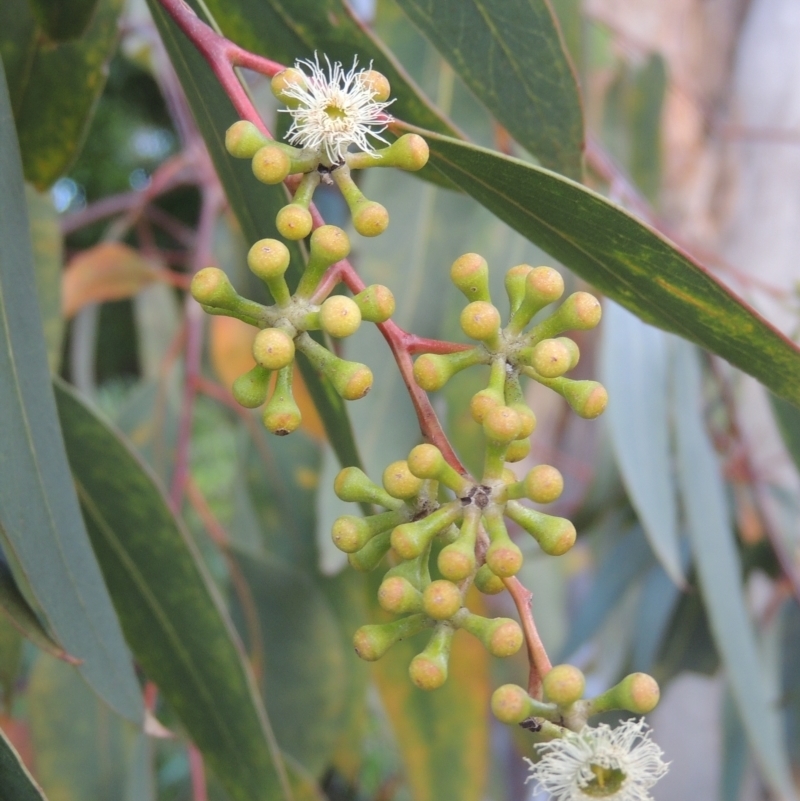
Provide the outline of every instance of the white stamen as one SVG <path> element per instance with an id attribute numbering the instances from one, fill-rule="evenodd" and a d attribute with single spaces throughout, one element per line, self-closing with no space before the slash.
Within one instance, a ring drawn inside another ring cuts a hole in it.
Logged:
<path id="1" fill-rule="evenodd" d="M 380 135 L 386 128 L 387 116 L 383 110 L 394 101 L 380 102 L 375 100 L 371 90 L 358 78 L 365 70 L 357 70 L 357 57 L 347 73 L 338 61 L 332 65 L 326 55 L 328 71 L 326 76 L 315 53 L 314 61 L 298 60 L 294 67 L 304 73 L 306 86 L 294 84 L 283 89 L 285 95 L 300 102 L 296 109 L 282 109 L 292 115 L 293 122 L 287 136 L 289 142 L 306 150 L 317 151 L 333 165 L 340 163 L 352 144 L 364 152 L 375 153 L 374 145 L 368 140 L 368 136 L 386 144 L 390 144 Z"/>

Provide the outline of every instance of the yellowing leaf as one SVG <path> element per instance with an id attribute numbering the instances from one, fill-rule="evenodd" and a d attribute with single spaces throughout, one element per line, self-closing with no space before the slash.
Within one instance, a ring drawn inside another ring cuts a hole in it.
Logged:
<path id="1" fill-rule="evenodd" d="M 143 257 L 138 251 L 124 244 L 115 242 L 104 242 L 78 254 L 70 260 L 62 279 L 62 305 L 64 316 L 69 319 L 87 304 L 128 298 L 159 277 L 159 268 L 155 263 Z"/>

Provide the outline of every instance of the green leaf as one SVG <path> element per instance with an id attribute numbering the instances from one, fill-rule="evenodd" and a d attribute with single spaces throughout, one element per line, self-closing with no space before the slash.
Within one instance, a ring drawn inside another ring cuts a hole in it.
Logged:
<path id="1" fill-rule="evenodd" d="M 120 799 L 126 782 L 127 768 L 138 732 L 136 727 L 117 716 L 97 699 L 73 668 L 55 659 L 40 654 L 32 670 L 26 692 L 31 738 L 36 759 L 36 775 L 46 794 L 57 801 L 85 801 L 89 799 Z"/>
<path id="2" fill-rule="evenodd" d="M 434 45 L 501 125 L 544 166 L 579 180 L 582 174 L 583 120 L 580 96 L 574 72 L 566 54 L 558 26 L 547 0 L 505 0 L 501 3 L 484 0 L 398 0 L 399 4 L 414 23 Z"/>
<path id="3" fill-rule="evenodd" d="M 0 776 L 2 780 L 0 787 L 0 801 L 47 801 L 41 788 L 33 778 L 23 763 L 19 755 L 0 728 Z"/>
<path id="4" fill-rule="evenodd" d="M 185 92 L 196 121 L 214 163 L 215 168 L 247 242 L 252 243 L 264 237 L 279 237 L 275 225 L 275 216 L 288 199 L 283 186 L 266 186 L 255 180 L 248 162 L 232 158 L 224 148 L 225 130 L 239 118 L 230 101 L 205 61 L 172 20 L 155 0 L 148 0 L 152 15 Z M 360 462 L 352 434 L 352 429 L 344 402 L 326 379 L 320 376 L 303 357 L 297 363 L 325 426 L 326 432 L 342 464 L 356 466 Z M 305 258 L 298 244 L 288 243 L 293 263 L 288 275 L 297 278 Z"/>
<path id="5" fill-rule="evenodd" d="M 297 760 L 313 775 L 320 775 L 329 763 L 347 712 L 348 674 L 357 658 L 350 647 L 346 653 L 337 621 L 326 598 L 310 577 L 275 558 L 254 559 L 243 554 L 234 554 L 250 589 L 258 616 L 264 661 L 260 684 L 270 720 L 274 721 L 275 734 L 282 748 Z"/>
<path id="6" fill-rule="evenodd" d="M 279 758 L 266 715 L 229 618 L 188 533 L 177 522 L 152 474 L 105 423 L 86 407 L 61 381 L 55 385 L 70 461 L 92 541 L 110 587 L 126 636 L 143 670 L 155 682 L 226 789 L 232 801 L 268 801 L 283 797 L 276 758 Z"/>
<path id="7" fill-rule="evenodd" d="M 714 639 L 722 660 L 731 691 L 747 734 L 751 748 L 767 783 L 781 799 L 795 799 L 778 712 L 767 690 L 753 625 L 746 609 L 739 562 L 720 465 L 704 425 L 702 402 L 701 370 L 696 348 L 678 340 L 675 344 L 673 382 L 679 482 L 689 536 L 700 581 L 700 589 L 708 614 Z"/>
<path id="8" fill-rule="evenodd" d="M 608 302 L 605 306 L 601 358 L 601 378 L 612 399 L 605 416 L 620 470 L 630 499 L 653 550 L 674 582 L 682 585 L 684 578 L 681 563 L 678 527 L 678 511 L 669 434 L 670 409 L 668 402 L 668 340 L 664 333 L 647 325 L 618 305 Z"/>
<path id="9" fill-rule="evenodd" d="M 39 25 L 50 39 L 60 42 L 77 38 L 85 33 L 99 0 L 29 0 L 34 15 Z"/>
<path id="10" fill-rule="evenodd" d="M 80 670 L 93 689 L 120 714 L 138 721 L 142 716 L 141 698 L 128 653 L 82 521 L 59 430 L 37 300 L 22 173 L 3 72 L 0 67 L 0 307 L 0 476 L 0 538 L 18 584 L 31 587 L 33 607 L 41 611 L 54 636 L 68 652 L 84 661 Z"/>
<path id="11" fill-rule="evenodd" d="M 69 655 L 50 635 L 46 630 L 16 584 L 9 568 L 4 562 L 0 561 L 0 606 L 6 617 L 16 629 L 35 645 L 53 656 L 75 664 L 80 664 L 80 660 Z"/>
<path id="12" fill-rule="evenodd" d="M 777 423 L 785 445 L 796 466 L 800 469 L 800 409 L 796 406 L 771 394 L 770 399 Z"/>
<path id="13" fill-rule="evenodd" d="M 63 263 L 62 238 L 58 216 L 50 193 L 38 193 L 30 185 L 26 185 L 26 195 L 31 232 L 37 293 L 47 349 L 48 361 L 51 371 L 56 372 L 60 366 L 64 323 L 61 305 L 61 276 Z"/>
<path id="14" fill-rule="evenodd" d="M 689 259 L 661 235 L 597 193 L 549 171 L 497 153 L 425 131 L 417 131 L 427 138 L 433 162 L 438 169 L 480 203 L 559 261 L 645 321 L 697 343 L 750 374 L 779 395 L 800 406 L 800 350 L 697 263 Z"/>
<path id="15" fill-rule="evenodd" d="M 95 106 L 105 84 L 108 63 L 116 47 L 118 36 L 118 18 L 123 4 L 122 0 L 100 0 L 84 37 L 78 41 L 54 45 L 45 41 L 37 29 L 35 19 L 27 0 L 4 0 L 0 7 L 0 51 L 7 68 L 12 103 L 19 139 L 23 143 L 22 156 L 25 176 L 40 189 L 48 187 L 69 168 L 80 150 Z"/>

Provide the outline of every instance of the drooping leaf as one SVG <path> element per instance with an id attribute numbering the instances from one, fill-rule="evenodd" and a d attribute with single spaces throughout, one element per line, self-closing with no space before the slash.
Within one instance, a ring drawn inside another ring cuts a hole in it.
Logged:
<path id="1" fill-rule="evenodd" d="M 50 635 L 44 628 L 34 611 L 30 606 L 16 584 L 10 570 L 4 562 L 0 561 L 0 606 L 8 621 L 22 634 L 34 644 L 46 652 L 58 658 L 74 664 L 80 664 L 80 660 L 69 655 Z"/>
<path id="2" fill-rule="evenodd" d="M 505 0 L 501 4 L 481 0 L 398 0 L 399 4 L 414 23 L 434 45 L 502 126 L 544 166 L 579 180 L 582 174 L 583 120 L 578 86 L 549 3 L 544 0 Z"/>
<path id="3" fill-rule="evenodd" d="M 508 224 L 585 279 L 645 321 L 697 343 L 750 374 L 780 396 L 800 405 L 800 350 L 698 264 L 697 265 L 661 235 L 597 193 L 553 173 L 510 157 L 422 130 L 431 149 L 431 159 L 440 171 Z"/>
<path id="4" fill-rule="evenodd" d="M 104 242 L 80 252 L 69 261 L 62 277 L 62 296 L 63 314 L 68 320 L 87 304 L 128 298 L 158 278 L 159 266 L 133 248 L 120 242 Z"/>
<path id="5" fill-rule="evenodd" d="M 24 765 L 18 754 L 1 729 L 0 730 L 0 776 L 2 780 L 0 787 L 0 801 L 47 801 L 41 788 Z"/>
<path id="6" fill-rule="evenodd" d="M 334 614 L 327 600 L 310 577 L 270 556 L 259 559 L 236 553 L 236 559 L 249 586 L 258 615 L 264 664 L 260 683 L 265 704 L 281 747 L 314 775 L 320 775 L 330 760 L 347 712 L 345 704 L 350 662 L 356 658 L 350 647 L 346 654 Z"/>
<path id="7" fill-rule="evenodd" d="M 29 0 L 34 15 L 38 24 L 50 39 L 60 42 L 78 38 L 86 31 L 92 16 L 98 4 L 98 0 Z"/>
<path id="8" fill-rule="evenodd" d="M 0 49 L 9 77 L 12 106 L 22 149 L 25 177 L 40 189 L 47 188 L 66 171 L 77 156 L 84 139 L 93 110 L 105 83 L 108 63 L 116 46 L 118 35 L 117 23 L 123 0 L 99 0 L 84 37 L 79 40 L 55 45 L 46 42 L 37 29 L 34 15 L 27 0 L 6 0 L 0 6 Z"/>
<path id="9" fill-rule="evenodd" d="M 57 370 L 60 363 L 64 323 L 61 310 L 62 236 L 57 213 L 50 194 L 37 192 L 30 186 L 26 184 L 26 195 L 31 233 L 38 300 L 41 314 L 49 364 L 52 372 Z"/>
<path id="10" fill-rule="evenodd" d="M 702 402 L 701 370 L 697 350 L 686 342 L 675 341 L 673 382 L 679 485 L 702 594 L 708 614 L 712 632 L 725 669 L 731 692 L 748 736 L 748 741 L 766 781 L 781 799 L 795 799 L 778 712 L 768 694 L 753 626 L 745 605 L 740 566 L 720 466 L 704 425 Z"/>
<path id="11" fill-rule="evenodd" d="M 252 243 L 264 237 L 278 237 L 274 219 L 278 211 L 288 200 L 282 186 L 265 186 L 254 179 L 248 162 L 231 158 L 224 146 L 225 131 L 239 117 L 205 61 L 176 25 L 155 0 L 148 0 L 152 15 L 184 90 L 230 203 L 241 226 L 246 241 Z M 326 432 L 342 464 L 359 464 L 359 458 L 352 435 L 352 429 L 344 402 L 336 393 L 331 384 L 317 373 L 304 358 L 298 358 L 297 363 L 325 426 Z M 297 281 L 304 258 L 300 246 L 289 242 L 292 263 L 288 279 Z"/>
<path id="12" fill-rule="evenodd" d="M 53 635 L 70 654 L 83 660 L 80 670 L 96 692 L 117 711 L 135 721 L 142 717 L 141 698 L 130 659 L 82 521 L 63 446 L 52 392 L 36 291 L 22 173 L 4 76 L 0 68 L 0 409 L 0 529 L 4 551 L 19 583 L 29 585 L 37 611 L 41 611 Z"/>
<path id="13" fill-rule="evenodd" d="M 156 480 L 120 438 L 76 397 L 61 381 L 56 390 L 70 460 L 93 544 L 111 589 L 125 633 L 142 668 L 157 685 L 224 786 L 232 801 L 266 801 L 283 797 L 279 775 L 280 760 L 265 713 L 230 620 L 190 538 L 172 514 Z"/>
<path id="14" fill-rule="evenodd" d="M 653 549 L 673 581 L 679 584 L 683 582 L 679 544 L 677 496 L 673 473 L 669 426 L 670 412 L 668 397 L 668 340 L 664 333 L 646 324 L 616 304 L 606 303 L 604 313 L 600 376 L 612 400 L 605 415 L 617 461 L 631 502 Z"/>

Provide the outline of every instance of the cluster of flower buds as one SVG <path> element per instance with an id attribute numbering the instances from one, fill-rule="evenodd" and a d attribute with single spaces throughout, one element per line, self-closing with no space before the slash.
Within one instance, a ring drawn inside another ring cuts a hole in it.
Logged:
<path id="1" fill-rule="evenodd" d="M 381 285 L 369 286 L 352 298 L 342 295 L 330 295 L 333 285 L 319 285 L 326 270 L 349 254 L 350 244 L 345 232 L 336 226 L 321 226 L 310 237 L 310 253 L 308 262 L 292 295 L 284 277 L 291 261 L 288 248 L 279 240 L 265 239 L 255 242 L 248 254 L 248 264 L 252 272 L 265 283 L 275 301 L 274 305 L 266 306 L 240 296 L 220 268 L 204 268 L 193 277 L 191 293 L 207 313 L 235 317 L 260 329 L 253 342 L 253 355 L 257 365 L 235 381 L 233 387 L 234 398 L 243 406 L 254 409 L 265 403 L 263 418 L 265 426 L 276 435 L 290 434 L 301 424 L 301 413 L 292 395 L 292 382 L 295 353 L 299 349 L 315 368 L 326 376 L 340 396 L 347 400 L 358 400 L 370 390 L 374 378 L 366 365 L 339 358 L 309 336 L 308 331 L 321 330 L 335 338 L 347 337 L 356 331 L 363 320 L 376 323 L 385 322 L 394 311 L 395 303 L 391 290 Z M 271 396 L 267 401 L 273 371 L 277 374 Z"/>
<path id="2" fill-rule="evenodd" d="M 250 122 L 238 121 L 226 133 L 226 149 L 235 157 L 251 159 L 254 175 L 265 184 L 279 184 L 291 176 L 299 176 L 291 202 L 280 210 L 276 222 L 279 233 L 289 240 L 304 239 L 312 230 L 312 218 L 309 209 L 315 190 L 321 181 L 336 183 L 350 209 L 355 230 L 364 237 L 380 235 L 388 227 L 389 215 L 384 206 L 366 198 L 354 181 L 350 171 L 371 167 L 393 167 L 408 171 L 417 171 L 427 163 L 429 152 L 426 140 L 415 134 L 406 134 L 390 144 L 380 135 L 389 119 L 385 112 L 390 91 L 388 79 L 375 70 L 356 71 L 356 65 L 346 74 L 339 63 L 329 65 L 327 76 L 317 61 L 299 61 L 295 68 L 288 68 L 275 75 L 271 84 L 274 95 L 289 107 L 285 110 L 294 117 L 287 144 L 267 138 Z M 387 146 L 376 150 L 368 136 L 381 140 Z M 351 152 L 347 149 L 354 143 L 360 152 Z"/>
<path id="3" fill-rule="evenodd" d="M 527 721 L 532 721 L 540 739 L 544 741 L 562 736 L 562 729 L 581 731 L 591 716 L 614 710 L 623 710 L 638 714 L 646 714 L 653 710 L 659 701 L 660 693 L 658 685 L 652 677 L 644 673 L 631 673 L 615 686 L 593 699 L 584 699 L 585 677 L 577 667 L 569 664 L 556 665 L 544 676 L 542 685 L 543 700 L 534 699 L 522 688 L 513 684 L 505 684 L 494 691 L 492 698 L 492 710 L 500 721 L 510 724 L 523 724 Z"/>
<path id="4" fill-rule="evenodd" d="M 456 629 L 462 629 L 478 638 L 492 655 L 504 658 L 517 652 L 524 641 L 518 622 L 507 618 L 488 619 L 472 613 L 463 604 L 468 583 L 462 581 L 475 573 L 475 550 L 482 505 L 490 496 L 449 467 L 434 446 L 420 445 L 405 459 L 389 465 L 383 473 L 383 488 L 373 482 L 359 469 L 351 466 L 339 472 L 334 489 L 342 500 L 379 505 L 387 511 L 364 518 L 347 515 L 336 519 L 331 535 L 337 547 L 348 554 L 349 563 L 360 572 L 375 569 L 391 548 L 397 563 L 385 575 L 378 591 L 378 600 L 384 611 L 403 616 L 393 622 L 362 626 L 354 636 L 355 651 L 366 661 L 378 660 L 394 643 L 427 628 L 434 629 L 425 649 L 412 660 L 409 671 L 413 683 L 425 690 L 438 689 L 446 680 L 451 646 Z M 489 570 L 480 569 L 474 581 L 486 591 L 493 593 L 504 589 L 501 581 Z M 438 564 L 444 579 L 431 580 L 429 564 L 435 538 L 447 544 L 439 554 Z M 457 486 L 461 494 L 454 500 L 442 503 L 438 500 L 441 486 Z"/>
<path id="5" fill-rule="evenodd" d="M 466 335 L 481 344 L 449 355 L 424 354 L 415 361 L 414 375 L 418 385 L 427 391 L 440 390 L 454 374 L 475 364 L 492 365 L 488 386 L 473 397 L 470 410 L 475 421 L 482 424 L 490 440 L 506 443 L 505 460 L 512 462 L 522 460 L 530 450 L 529 437 L 535 425 L 535 414 L 525 403 L 520 385 L 520 375 L 527 376 L 559 393 L 579 416 L 591 419 L 601 414 L 606 407 L 607 394 L 602 385 L 594 381 L 569 379 L 564 375 L 577 365 L 580 354 L 575 341 L 561 335 L 564 331 L 592 329 L 600 322 L 601 306 L 595 297 L 585 292 L 572 293 L 550 316 L 526 330 L 535 314 L 563 296 L 564 282 L 559 273 L 550 267 L 515 266 L 506 273 L 505 285 L 510 303 L 510 316 L 506 326 L 501 329 L 501 317 L 489 294 L 488 265 L 479 254 L 468 253 L 457 259 L 451 267 L 451 279 L 469 301 L 459 320 Z"/>

